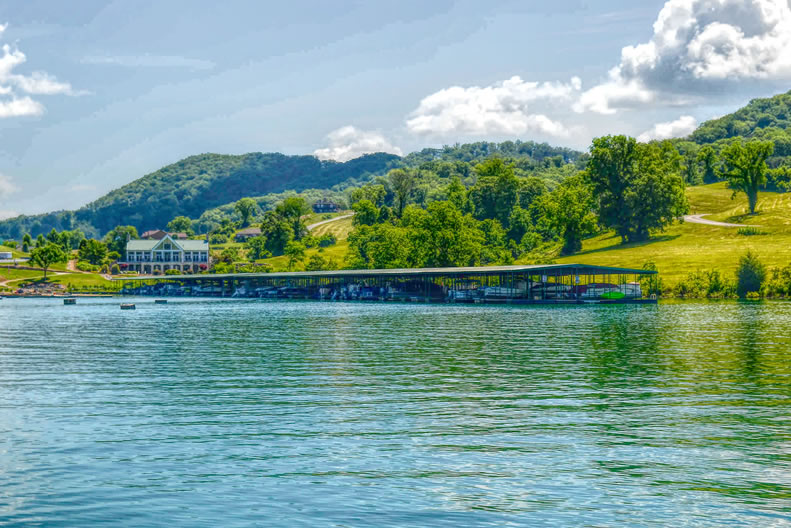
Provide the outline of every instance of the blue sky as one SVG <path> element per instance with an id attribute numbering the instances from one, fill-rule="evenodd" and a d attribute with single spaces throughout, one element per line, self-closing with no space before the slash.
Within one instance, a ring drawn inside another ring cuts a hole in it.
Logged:
<path id="1" fill-rule="evenodd" d="M 76 207 L 164 165 L 200 152 L 239 153 L 255 151 L 309 154 L 343 160 L 377 149 L 403 154 L 419 148 L 477 140 L 531 139 L 585 150 L 595 135 L 625 132 L 645 139 L 686 135 L 698 123 L 737 108 L 751 99 L 789 90 L 791 75 L 791 7 L 788 0 L 581 0 L 338 2 L 182 1 L 28 1 L 0 3 L 0 148 L 0 216 Z"/>

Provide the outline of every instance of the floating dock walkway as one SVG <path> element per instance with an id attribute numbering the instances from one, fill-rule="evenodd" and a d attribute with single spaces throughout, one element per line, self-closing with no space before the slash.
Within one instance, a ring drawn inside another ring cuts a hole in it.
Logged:
<path id="1" fill-rule="evenodd" d="M 310 272 L 207 274 L 127 277 L 113 279 L 122 283 L 121 293 L 129 295 L 175 296 L 334 300 L 473 303 L 568 304 L 657 303 L 657 271 L 572 264 L 553 265 L 523 265 L 480 267 L 390 269 L 319 271 Z"/>

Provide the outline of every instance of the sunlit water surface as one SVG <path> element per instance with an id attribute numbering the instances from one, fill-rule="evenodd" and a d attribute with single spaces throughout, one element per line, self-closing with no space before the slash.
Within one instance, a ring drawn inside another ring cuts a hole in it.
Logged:
<path id="1" fill-rule="evenodd" d="M 791 304 L 679 304 L 551 308 L 245 301 L 172 301 L 164 307 L 137 298 L 137 311 L 120 311 L 119 299 L 79 300 L 77 306 L 63 306 L 61 300 L 0 300 L 0 526 L 252 526 L 791 526 Z"/>

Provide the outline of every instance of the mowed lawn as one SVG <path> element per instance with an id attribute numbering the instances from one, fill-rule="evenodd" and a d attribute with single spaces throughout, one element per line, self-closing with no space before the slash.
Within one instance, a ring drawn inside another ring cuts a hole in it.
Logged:
<path id="1" fill-rule="evenodd" d="M 318 237 L 328 233 L 334 234 L 338 241 L 335 245 L 324 248 L 311 248 L 306 251 L 306 262 L 313 254 L 319 254 L 327 260 L 333 260 L 339 265 L 343 265 L 348 247 L 347 237 L 352 230 L 352 218 L 344 218 L 317 227 L 311 231 L 311 235 Z M 288 257 L 284 256 L 278 256 L 260 261 L 269 264 L 275 271 L 285 271 L 288 267 Z M 304 266 L 297 264 L 294 270 L 301 270 Z"/>
<path id="2" fill-rule="evenodd" d="M 725 182 L 711 185 L 692 187 L 687 190 L 690 206 L 690 214 L 707 214 L 706 219 L 754 226 L 765 234 L 748 236 L 739 233 L 739 228 L 686 223 L 674 225 L 645 243 L 622 245 L 620 238 L 610 233 L 584 241 L 582 252 L 569 257 L 558 258 L 557 263 L 575 263 L 625 267 L 641 267 L 647 261 L 654 261 L 666 283 L 672 286 L 693 271 L 716 269 L 729 275 L 734 275 L 740 258 L 747 250 L 753 250 L 768 267 L 781 267 L 791 264 L 791 194 L 760 193 L 757 215 L 748 215 L 746 196 L 740 194 L 731 201 L 732 191 L 726 188 Z"/>

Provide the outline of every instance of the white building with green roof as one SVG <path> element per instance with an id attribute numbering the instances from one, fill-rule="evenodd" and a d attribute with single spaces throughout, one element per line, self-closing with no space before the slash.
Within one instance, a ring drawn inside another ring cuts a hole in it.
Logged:
<path id="1" fill-rule="evenodd" d="M 121 264 L 127 271 L 135 271 L 145 274 L 170 270 L 177 270 L 183 272 L 197 272 L 207 269 L 210 263 L 209 243 L 205 240 L 177 240 L 168 235 L 160 240 L 131 240 L 127 242 L 125 260 Z"/>

